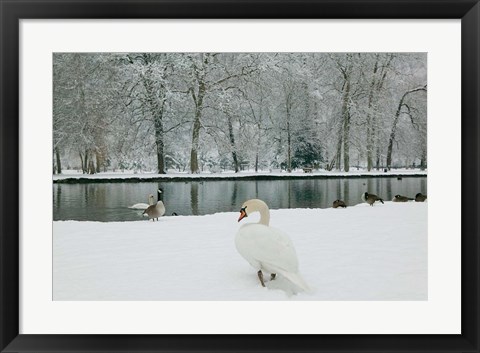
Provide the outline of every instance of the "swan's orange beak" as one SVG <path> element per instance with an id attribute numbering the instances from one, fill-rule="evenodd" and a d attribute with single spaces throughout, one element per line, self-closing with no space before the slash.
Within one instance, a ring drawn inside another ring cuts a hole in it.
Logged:
<path id="1" fill-rule="evenodd" d="M 246 211 L 243 209 L 240 210 L 240 215 L 238 221 L 239 222 L 245 217 L 247 217 Z"/>

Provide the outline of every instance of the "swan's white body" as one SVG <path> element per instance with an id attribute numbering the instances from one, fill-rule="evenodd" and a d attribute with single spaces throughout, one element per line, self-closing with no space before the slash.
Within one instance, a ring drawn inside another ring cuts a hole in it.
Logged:
<path id="1" fill-rule="evenodd" d="M 151 205 L 144 203 L 138 203 L 136 204 L 135 204 L 129 207 L 131 209 L 136 209 L 143 210 L 149 207 Z"/>
<path id="2" fill-rule="evenodd" d="M 246 213 L 250 214 L 256 211 L 260 212 L 261 217 L 259 223 L 251 223 L 241 226 L 235 237 L 235 243 L 237 250 L 247 261 L 252 267 L 258 271 L 264 271 L 273 274 L 279 274 L 295 285 L 297 290 L 309 291 L 309 287 L 298 273 L 298 261 L 296 252 L 292 242 L 286 234 L 279 230 L 269 226 L 269 210 L 267 205 L 261 200 L 254 199 L 245 202 L 242 209 Z M 242 214 L 239 221 L 245 216 Z"/>
<path id="3" fill-rule="evenodd" d="M 133 205 L 128 208 L 133 209 L 145 210 L 150 206 L 154 204 L 154 197 L 153 195 L 149 195 L 148 199 L 149 203 L 138 203 Z"/>
<path id="4" fill-rule="evenodd" d="M 298 262 L 295 250 L 291 241 L 286 234 L 274 228 L 260 224 L 246 224 L 241 227 L 236 236 L 235 241 L 237 250 L 250 264 L 253 268 L 271 273 L 275 273 L 283 271 L 294 272 L 298 272 Z"/>

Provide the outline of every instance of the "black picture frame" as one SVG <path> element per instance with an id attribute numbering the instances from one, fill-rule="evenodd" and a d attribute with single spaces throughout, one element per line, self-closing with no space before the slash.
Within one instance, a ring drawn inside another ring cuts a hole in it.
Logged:
<path id="1" fill-rule="evenodd" d="M 1 352 L 239 352 L 437 352 L 479 352 L 479 243 L 478 238 L 479 158 L 479 80 L 480 6 L 477 0 L 235 0 L 111 0 L 90 1 L 86 0 L 0 0 L 1 28 L 1 91 L 0 98 L 1 118 L 0 223 L 1 227 L 0 328 L 0 348 Z M 221 335 L 33 335 L 19 334 L 19 97 L 19 19 L 46 19 L 177 18 L 317 18 L 448 19 L 461 19 L 462 141 L 462 189 L 461 302 L 461 317 L 462 333 L 458 335 Z"/>

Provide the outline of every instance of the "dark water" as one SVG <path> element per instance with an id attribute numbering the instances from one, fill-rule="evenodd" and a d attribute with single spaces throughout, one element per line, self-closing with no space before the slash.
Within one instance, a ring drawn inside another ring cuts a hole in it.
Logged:
<path id="1" fill-rule="evenodd" d="M 166 216 L 174 212 L 180 215 L 201 215 L 232 211 L 238 211 L 245 200 L 253 198 L 259 198 L 265 201 L 271 209 L 290 208 L 324 208 L 331 207 L 333 200 L 342 199 L 349 205 L 361 203 L 361 194 L 367 191 L 378 195 L 389 201 L 397 194 L 413 197 L 419 192 L 427 194 L 427 177 L 404 177 L 401 181 L 396 178 L 360 178 L 314 179 L 243 181 L 144 182 L 140 183 L 117 183 L 53 184 L 53 220 L 107 221 L 128 221 L 143 220 L 142 211 L 127 208 L 136 203 L 147 203 L 148 194 L 154 194 L 156 199 L 156 190 L 160 187 L 164 190 L 163 198 L 166 208 Z"/>

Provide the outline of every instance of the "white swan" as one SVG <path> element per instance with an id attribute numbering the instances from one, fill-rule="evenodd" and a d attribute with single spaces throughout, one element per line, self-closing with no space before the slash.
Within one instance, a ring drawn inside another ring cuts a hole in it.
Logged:
<path id="1" fill-rule="evenodd" d="M 128 208 L 132 209 L 137 209 L 144 210 L 148 208 L 149 206 L 154 204 L 154 197 L 151 193 L 148 198 L 148 204 L 146 203 L 138 203 L 133 205 Z"/>
<path id="2" fill-rule="evenodd" d="M 249 262 L 252 267 L 258 271 L 257 274 L 262 286 L 265 286 L 263 275 L 263 271 L 270 273 L 272 281 L 278 273 L 294 285 L 294 292 L 303 291 L 310 291 L 308 286 L 299 274 L 297 256 L 293 244 L 288 236 L 284 233 L 276 229 L 269 226 L 269 220 L 270 218 L 269 209 L 266 203 L 258 199 L 252 199 L 245 202 L 241 207 L 239 221 L 251 214 L 255 212 L 260 212 L 260 221 L 257 223 L 248 223 L 241 226 L 235 237 L 235 244 L 238 252 Z"/>
<path id="3" fill-rule="evenodd" d="M 154 221 L 160 217 L 162 217 L 165 213 L 166 209 L 164 204 L 161 198 L 162 189 L 157 189 L 157 194 L 158 200 L 156 204 L 148 206 L 148 207 L 143 213 L 143 215 L 147 216 Z"/>

